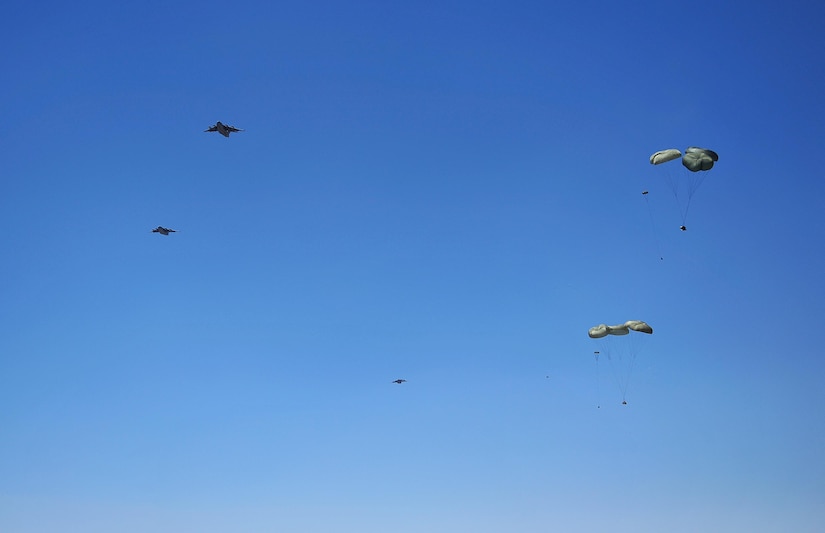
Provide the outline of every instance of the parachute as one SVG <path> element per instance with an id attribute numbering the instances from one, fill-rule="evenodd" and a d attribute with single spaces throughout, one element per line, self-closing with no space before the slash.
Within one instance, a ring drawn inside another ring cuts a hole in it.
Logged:
<path id="1" fill-rule="evenodd" d="M 606 354 L 615 380 L 622 396 L 622 403 L 626 405 L 627 392 L 635 365 L 636 357 L 646 336 L 653 334 L 653 328 L 645 322 L 637 320 L 629 320 L 624 323 L 611 326 L 603 324 L 591 327 L 588 331 L 588 336 L 599 341 L 601 346 L 600 350 L 594 352 L 597 368 L 597 387 L 598 385 L 598 367 L 600 355 Z"/>
<path id="2" fill-rule="evenodd" d="M 684 231 L 687 217 L 692 197 L 701 185 L 705 176 L 702 171 L 710 170 L 718 159 L 716 152 L 708 149 L 693 146 L 686 149 L 684 155 L 677 149 L 667 149 L 656 152 L 649 157 L 650 163 L 657 166 L 672 161 L 681 157 L 682 163 L 687 172 L 678 173 L 672 165 L 666 165 L 661 172 L 666 177 L 680 210 L 682 221 L 680 228 Z"/>
<path id="3" fill-rule="evenodd" d="M 692 172 L 705 171 L 710 170 L 718 159 L 718 155 L 714 151 L 696 147 L 688 147 L 682 160 L 683 165 Z"/>
<path id="4" fill-rule="evenodd" d="M 677 159 L 683 155 L 678 149 L 667 149 L 660 151 L 656 152 L 650 156 L 650 163 L 654 165 L 658 165 L 664 163 Z"/>
<path id="5" fill-rule="evenodd" d="M 646 322 L 634 320 L 629 320 L 626 323 L 614 326 L 609 326 L 602 324 L 590 328 L 588 332 L 589 337 L 594 338 L 602 338 L 608 335 L 627 335 L 631 330 L 649 334 L 653 333 L 652 329 Z"/>

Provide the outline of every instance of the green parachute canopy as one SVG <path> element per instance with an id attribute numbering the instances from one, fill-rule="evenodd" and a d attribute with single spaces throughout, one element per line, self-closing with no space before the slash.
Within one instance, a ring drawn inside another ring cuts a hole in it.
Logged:
<path id="1" fill-rule="evenodd" d="M 690 147 L 686 149 L 685 154 L 682 159 L 682 163 L 686 168 L 692 172 L 705 171 L 710 170 L 718 159 L 718 155 L 714 151 L 697 147 Z"/>

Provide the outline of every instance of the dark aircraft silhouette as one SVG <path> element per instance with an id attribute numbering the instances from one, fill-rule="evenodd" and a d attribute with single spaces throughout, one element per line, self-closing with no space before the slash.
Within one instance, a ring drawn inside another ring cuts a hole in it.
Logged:
<path id="1" fill-rule="evenodd" d="M 162 227 L 163 226 L 158 226 L 158 227 L 152 230 L 151 231 L 155 233 L 159 233 L 163 235 L 168 235 L 172 232 L 176 232 L 176 230 Z"/>
<path id="2" fill-rule="evenodd" d="M 393 383 L 400 384 L 405 382 L 408 380 L 404 379 L 397 379 L 391 382 Z"/>
<path id="3" fill-rule="evenodd" d="M 222 124 L 219 120 L 215 125 L 204 131 L 207 132 L 213 132 L 217 131 L 222 135 L 228 138 L 231 132 L 240 132 L 245 130 L 238 129 L 232 126 Z"/>

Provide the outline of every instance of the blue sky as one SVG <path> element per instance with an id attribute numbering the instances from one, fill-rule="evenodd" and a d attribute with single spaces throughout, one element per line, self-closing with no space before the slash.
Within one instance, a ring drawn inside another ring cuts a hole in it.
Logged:
<path id="1" fill-rule="evenodd" d="M 825 393 L 819 324 L 825 316 L 823 185 L 819 156 L 825 135 L 823 6 L 816 2 L 697 3 L 645 2 L 610 6 L 600 2 L 151 2 L 133 6 L 95 2 L 14 4 L 3 19 L 5 37 L 0 212 L 4 253 L 0 268 L 0 530 L 14 532 L 431 531 L 819 531 L 825 520 Z M 625 405 L 603 357 L 597 372 L 588 327 L 644 319 L 656 330 L 638 354 Z M 647 163 L 652 151 L 693 145 L 715 149 L 720 159 L 691 201 L 686 233 L 662 168 Z M 202 131 L 219 120 L 246 130 L 226 138 Z M 159 224 L 179 230 L 166 238 L 149 231 Z"/>

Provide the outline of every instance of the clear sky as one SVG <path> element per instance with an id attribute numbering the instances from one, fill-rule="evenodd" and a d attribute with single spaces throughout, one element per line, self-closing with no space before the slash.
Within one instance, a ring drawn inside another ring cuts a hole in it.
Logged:
<path id="1" fill-rule="evenodd" d="M 0 530 L 7 532 L 547 532 L 821 531 L 825 520 L 825 400 L 822 325 L 825 314 L 825 187 L 820 159 L 825 138 L 825 5 L 821 2 L 592 2 L 449 1 L 149 2 L 16 2 L 4 9 L 2 66 L 0 334 Z M 596 364 L 588 327 L 644 319 L 656 330 L 638 351 L 625 405 L 605 356 Z M 692 198 L 686 232 L 664 172 L 686 177 L 678 161 L 656 168 L 647 161 L 653 151 L 692 146 L 714 149 L 720 158 Z M 227 138 L 203 131 L 218 120 L 246 130 Z M 150 232 L 158 224 L 179 230 L 168 237 Z"/>

